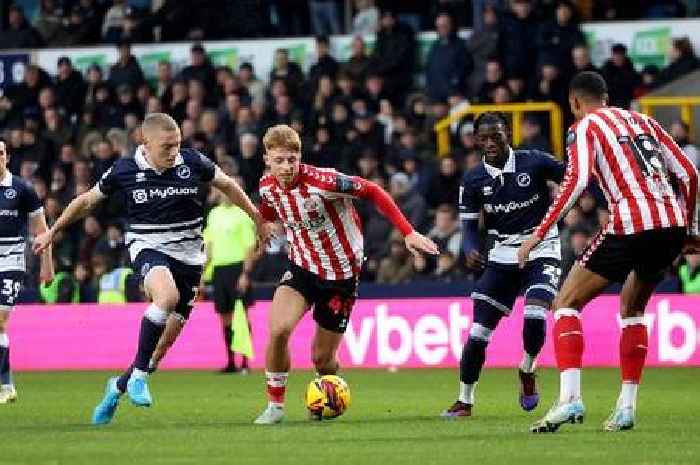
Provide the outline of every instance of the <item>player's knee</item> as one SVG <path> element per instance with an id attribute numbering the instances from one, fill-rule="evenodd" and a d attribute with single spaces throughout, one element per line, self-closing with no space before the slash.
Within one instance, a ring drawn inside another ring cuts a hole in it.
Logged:
<path id="1" fill-rule="evenodd" d="M 487 345 L 490 341 L 493 333 L 493 329 L 487 327 L 477 322 L 476 322 L 470 327 L 469 337 L 469 341 L 476 342 Z"/>
<path id="2" fill-rule="evenodd" d="M 176 307 L 179 301 L 179 291 L 176 289 L 161 289 L 155 292 L 152 292 L 152 300 L 155 305 L 164 310 L 168 312 L 172 312 Z"/>
<path id="3" fill-rule="evenodd" d="M 582 295 L 574 289 L 568 288 L 570 289 L 563 289 L 559 291 L 552 304 L 552 308 L 556 309 L 563 308 L 570 308 L 579 309 L 583 307 L 586 303 Z"/>
<path id="4" fill-rule="evenodd" d="M 283 324 L 277 324 L 273 322 L 270 329 L 270 336 L 273 341 L 280 343 L 286 343 L 289 339 L 291 335 L 293 329 L 290 325 L 282 323 Z"/>
<path id="5" fill-rule="evenodd" d="M 323 350 L 318 350 L 313 353 L 312 358 L 313 363 L 316 370 L 319 374 L 333 374 L 336 370 L 337 365 L 335 359 L 334 354 Z"/>
<path id="6" fill-rule="evenodd" d="M 644 316 L 644 309 L 634 308 L 630 306 L 623 303 L 620 309 L 620 314 L 621 318 L 631 318 Z"/>

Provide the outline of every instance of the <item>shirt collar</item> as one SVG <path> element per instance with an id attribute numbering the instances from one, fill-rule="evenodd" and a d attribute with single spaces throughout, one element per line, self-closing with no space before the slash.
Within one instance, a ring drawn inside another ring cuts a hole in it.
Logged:
<path id="1" fill-rule="evenodd" d="M 484 160 L 484 166 L 489 175 L 493 178 L 495 178 L 505 173 L 515 173 L 515 160 L 513 148 L 509 146 L 509 155 L 503 169 L 498 168 L 489 164 Z"/>
<path id="2" fill-rule="evenodd" d="M 6 169 L 6 172 L 5 177 L 1 180 L 0 181 L 0 186 L 5 187 L 11 187 L 12 183 L 12 175 L 10 171 Z"/>
<path id="3" fill-rule="evenodd" d="M 159 173 L 162 173 L 162 171 L 158 171 L 151 165 L 146 157 L 145 152 L 145 145 L 139 145 L 136 150 L 134 157 L 134 159 L 139 169 L 144 170 L 150 169 Z M 182 155 L 178 154 L 175 161 L 175 166 L 185 163 L 184 162 Z"/>

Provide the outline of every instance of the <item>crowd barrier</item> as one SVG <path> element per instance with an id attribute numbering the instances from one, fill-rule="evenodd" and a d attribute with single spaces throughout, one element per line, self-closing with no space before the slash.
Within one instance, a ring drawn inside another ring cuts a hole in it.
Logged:
<path id="1" fill-rule="evenodd" d="M 361 299 L 357 303 L 339 352 L 342 367 L 457 367 L 462 345 L 472 322 L 472 301 L 466 298 L 430 298 L 426 299 Z M 136 347 L 139 323 L 146 305 L 91 305 L 18 306 L 11 317 L 12 365 L 15 370 L 82 370 L 123 368 L 131 362 Z M 651 366 L 700 366 L 699 334 L 700 326 L 700 298 L 680 295 L 656 295 L 647 307 L 646 321 L 650 336 L 647 364 Z M 224 365 L 225 355 L 218 318 L 211 303 L 199 303 L 195 309 L 181 336 L 161 365 L 162 369 L 213 369 Z M 590 366 L 614 366 L 618 365 L 619 318 L 617 313 L 619 296 L 602 296 L 590 304 L 582 314 L 586 343 L 584 364 Z M 522 301 L 519 301 L 513 314 L 502 321 L 489 346 L 487 366 L 507 367 L 518 365 L 522 352 Z M 249 312 L 253 334 L 254 356 L 251 367 L 260 369 L 264 364 L 264 349 L 268 338 L 267 315 L 270 303 L 261 300 Z M 290 345 L 293 368 L 311 368 L 310 347 L 315 325 L 308 314 L 293 335 Z M 554 366 L 553 348 L 549 336 L 539 360 L 540 366 Z M 550 314 L 548 337 L 552 325 Z"/>

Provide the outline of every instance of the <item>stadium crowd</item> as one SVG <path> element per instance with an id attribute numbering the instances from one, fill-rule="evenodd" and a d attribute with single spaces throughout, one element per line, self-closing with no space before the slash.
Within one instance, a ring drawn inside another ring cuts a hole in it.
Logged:
<path id="1" fill-rule="evenodd" d="M 387 188 L 414 226 L 437 242 L 442 252 L 438 258 L 414 261 L 389 223 L 364 204 L 358 204 L 365 231 L 366 256 L 361 279 L 383 283 L 401 283 L 418 280 L 450 281 L 473 278 L 462 262 L 460 225 L 455 211 L 462 174 L 479 162 L 471 121 L 465 119 L 451 127 L 452 149 L 448 157 L 437 158 L 434 123 L 469 102 L 490 103 L 554 101 L 567 111 L 567 81 L 578 71 L 594 69 L 579 23 L 580 18 L 658 17 L 672 10 L 671 16 L 684 15 L 685 7 L 679 2 L 646 1 L 627 12 L 620 2 L 534 2 L 525 0 L 473 2 L 477 32 L 465 41 L 456 35 L 455 18 L 467 18 L 457 2 L 401 2 L 402 9 L 377 8 L 371 0 L 356 1 L 351 58 L 345 63 L 334 59 L 327 35 L 316 36 L 316 61 L 305 73 L 284 48 L 276 51 L 270 76 L 257 76 L 251 63 L 242 63 L 238 69 L 213 66 L 199 41 L 191 47 L 189 66 L 177 70 L 167 60 L 158 64 L 157 80 L 149 82 L 131 51 L 131 41 L 153 41 L 153 29 L 161 40 L 202 39 L 335 32 L 338 5 L 333 1 L 283 2 L 218 1 L 225 7 L 247 8 L 259 2 L 275 8 L 257 11 L 248 25 L 217 24 L 218 18 L 249 18 L 241 14 L 206 16 L 210 8 L 193 8 L 186 2 L 165 0 L 153 14 L 141 14 L 124 0 L 115 0 L 109 8 L 93 0 L 68 1 L 43 0 L 39 16 L 30 27 L 18 6 L 9 7 L 10 32 L 1 34 L 0 48 L 114 42 L 118 48 L 119 61 L 105 68 L 92 64 L 83 75 L 66 56 L 59 59 L 56 77 L 35 65 L 27 66 L 23 82 L 8 88 L 0 100 L 0 135 L 7 141 L 11 171 L 30 181 L 43 201 L 49 226 L 73 197 L 91 188 L 119 156 L 132 156 L 139 141 L 138 125 L 146 113 L 163 111 L 173 116 L 181 127 L 184 146 L 198 148 L 236 178 L 253 195 L 264 169 L 260 138 L 265 129 L 277 123 L 289 124 L 302 134 L 304 159 L 309 163 L 365 177 Z M 120 201 L 114 201 L 55 241 L 56 268 L 78 287 L 59 298 L 64 300 L 96 301 L 100 277 L 129 264 L 123 223 L 119 219 Z M 623 44 L 613 45 L 610 58 L 600 70 L 609 84 L 611 104 L 628 108 L 633 99 L 700 67 L 688 38 L 673 39 L 669 65 L 661 70 L 650 65 L 637 73 Z M 607 218 L 606 202 L 594 185 L 562 221 L 564 273 Z M 439 38 L 430 49 L 423 74 L 416 80 L 416 24 L 413 12 L 420 19 L 431 17 Z M 273 283 L 282 271 L 285 245 L 282 238 L 273 241 L 256 268 L 255 282 Z M 536 113 L 525 116 L 521 148 L 550 150 L 547 124 Z M 676 122 L 670 131 L 697 164 L 700 160 L 685 124 Z M 282 11 L 298 3 L 306 5 L 309 20 L 296 25 L 293 13 Z M 197 15 L 188 28 L 176 27 L 184 4 Z M 325 7 L 336 12 L 324 29 L 313 16 Z M 377 29 L 375 48 L 369 54 L 362 34 Z M 443 4 L 453 10 L 410 10 L 410 5 Z M 29 269 L 36 282 L 38 263 L 30 258 Z M 692 273 L 700 268 L 691 257 Z"/>

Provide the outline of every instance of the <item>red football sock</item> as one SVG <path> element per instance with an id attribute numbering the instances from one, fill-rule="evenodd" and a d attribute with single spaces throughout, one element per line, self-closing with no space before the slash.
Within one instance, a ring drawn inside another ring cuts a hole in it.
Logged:
<path id="1" fill-rule="evenodd" d="M 636 384 L 640 383 L 642 372 L 644 367 L 648 344 L 648 334 L 645 324 L 632 324 L 623 327 L 620 340 L 620 362 L 622 381 Z"/>
<path id="2" fill-rule="evenodd" d="M 284 403 L 284 399 L 286 390 L 286 386 L 288 374 L 284 372 L 277 373 L 273 372 L 266 372 L 267 386 L 267 395 L 270 402 L 282 406 Z"/>
<path id="3" fill-rule="evenodd" d="M 558 367 L 560 371 L 572 368 L 581 368 L 582 364 L 582 358 L 584 347 L 584 341 L 581 322 L 576 311 L 572 309 L 559 309 L 555 314 L 556 319 L 553 332 L 556 358 Z"/>

